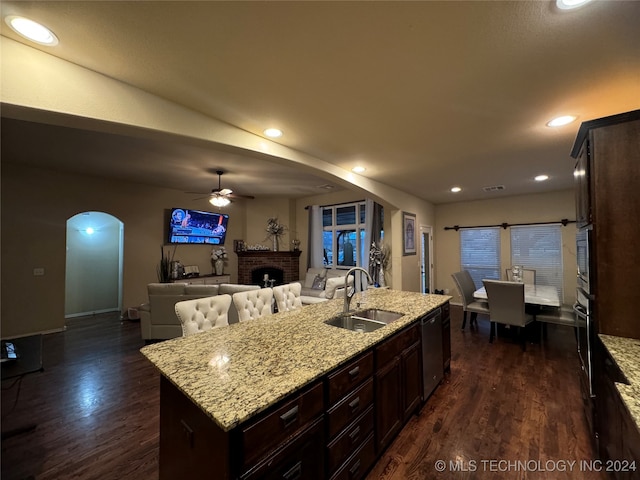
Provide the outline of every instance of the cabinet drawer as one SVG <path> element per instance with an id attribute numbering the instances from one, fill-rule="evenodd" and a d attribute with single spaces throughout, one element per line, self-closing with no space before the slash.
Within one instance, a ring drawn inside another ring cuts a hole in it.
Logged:
<path id="1" fill-rule="evenodd" d="M 342 401 L 333 407 L 328 412 L 328 426 L 329 438 L 333 438 L 347 425 L 361 414 L 373 401 L 373 379 L 369 378 L 365 383 Z"/>
<path id="2" fill-rule="evenodd" d="M 362 443 L 373 429 L 374 419 L 373 406 L 371 406 L 350 425 L 334 440 L 329 444 L 327 449 L 328 453 L 328 472 L 331 474 L 342 465 L 342 464 Z"/>
<path id="3" fill-rule="evenodd" d="M 243 449 L 243 466 L 249 466 L 275 446 L 283 441 L 317 416 L 323 411 L 323 384 L 319 383 L 314 386 L 302 392 L 269 414 L 253 423 L 242 428 L 241 432 Z"/>
<path id="4" fill-rule="evenodd" d="M 372 352 L 368 352 L 354 361 L 332 374 L 328 375 L 328 391 L 329 405 L 333 406 L 349 392 L 355 387 L 361 383 L 367 378 L 371 376 L 373 371 L 373 356 Z"/>
<path id="5" fill-rule="evenodd" d="M 401 352 L 420 339 L 419 323 L 417 323 L 382 343 L 375 349 L 376 357 L 376 364 L 377 368 L 383 367 L 388 363 L 396 356 L 398 356 Z"/>
<path id="6" fill-rule="evenodd" d="M 324 478 L 323 435 L 324 424 L 322 418 L 309 427 L 291 442 L 276 451 L 249 472 L 242 476 L 241 480 L 297 480 L 301 479 L 320 480 Z"/>
<path id="7" fill-rule="evenodd" d="M 335 475 L 331 477 L 331 480 L 357 480 L 363 478 L 371 466 L 375 458 L 375 452 L 373 434 L 370 435 L 359 449 L 354 454 Z"/>

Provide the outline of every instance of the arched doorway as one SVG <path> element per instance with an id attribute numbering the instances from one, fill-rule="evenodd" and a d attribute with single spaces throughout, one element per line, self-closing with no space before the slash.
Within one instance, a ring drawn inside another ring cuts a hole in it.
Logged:
<path id="1" fill-rule="evenodd" d="M 69 318 L 107 312 L 122 311 L 123 223 L 115 217 L 106 213 L 93 211 L 79 213 L 67 220 L 66 264 L 65 287 L 65 318 Z"/>

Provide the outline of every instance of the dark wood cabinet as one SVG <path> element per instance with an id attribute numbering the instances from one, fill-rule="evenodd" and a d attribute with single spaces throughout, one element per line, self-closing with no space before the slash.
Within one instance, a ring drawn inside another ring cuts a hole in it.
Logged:
<path id="1" fill-rule="evenodd" d="M 374 365 L 372 352 L 368 351 L 327 377 L 326 384 L 328 402 L 326 416 L 327 447 L 326 445 L 327 458 L 326 462 L 327 478 L 347 478 L 354 480 L 361 478 L 371 466 L 374 459 L 362 454 L 364 446 L 372 437 L 374 425 L 373 419 L 374 403 L 373 373 Z"/>
<path id="2" fill-rule="evenodd" d="M 589 267 L 589 292 L 593 298 L 593 311 L 591 315 L 597 333 L 640 339 L 640 322 L 636 321 L 637 287 L 637 272 L 640 267 L 640 249 L 631 247 L 629 241 L 640 237 L 640 197 L 638 190 L 640 179 L 640 109 L 630 112 L 585 122 L 581 126 L 572 151 L 572 156 L 577 159 L 575 176 L 579 181 L 576 186 L 576 203 L 579 226 L 591 225 Z"/>
<path id="3" fill-rule="evenodd" d="M 376 450 L 379 455 L 395 436 L 408 418 L 420 404 L 422 388 L 422 371 L 420 335 L 420 324 L 416 323 L 382 343 L 375 349 L 376 359 L 375 391 L 376 395 Z"/>
<path id="4" fill-rule="evenodd" d="M 599 433 L 599 452 L 601 461 L 611 477 L 617 480 L 629 480 L 638 478 L 640 474 L 640 432 L 623 401 L 616 387 L 616 383 L 627 383 L 626 379 L 599 338 L 594 349 L 595 363 L 595 387 L 597 429 Z"/>
<path id="5" fill-rule="evenodd" d="M 451 331 L 450 308 L 450 303 L 448 302 L 441 307 L 442 311 L 442 331 L 443 353 L 443 372 L 450 372 L 451 356 Z"/>

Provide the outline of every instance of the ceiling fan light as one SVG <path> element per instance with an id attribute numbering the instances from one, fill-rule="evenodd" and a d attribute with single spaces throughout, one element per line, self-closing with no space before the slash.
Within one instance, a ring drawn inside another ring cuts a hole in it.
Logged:
<path id="1" fill-rule="evenodd" d="M 212 196 L 209 201 L 211 204 L 217 207 L 224 207 L 228 205 L 229 205 L 230 201 L 228 198 L 221 196 Z"/>

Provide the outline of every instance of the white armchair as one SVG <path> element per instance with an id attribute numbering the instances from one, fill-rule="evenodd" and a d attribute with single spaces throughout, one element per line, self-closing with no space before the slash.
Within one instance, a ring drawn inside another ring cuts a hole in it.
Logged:
<path id="1" fill-rule="evenodd" d="M 268 315 L 272 314 L 273 292 L 272 288 L 263 288 L 261 289 L 234 293 L 232 299 L 238 313 L 238 318 L 240 322 L 256 319 Z"/>
<path id="2" fill-rule="evenodd" d="M 181 324 L 183 336 L 187 336 L 214 328 L 228 325 L 228 313 L 232 299 L 231 295 L 223 294 L 204 298 L 182 301 L 175 304 L 175 312 Z"/>

